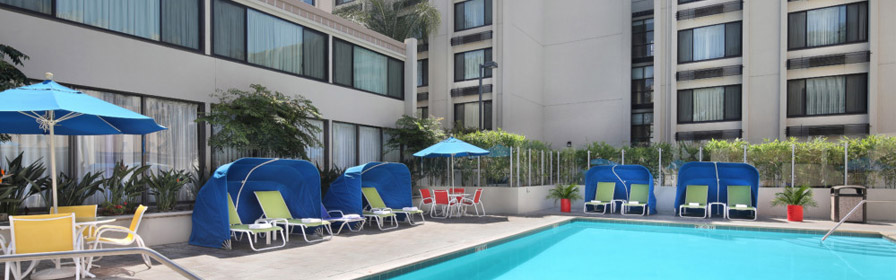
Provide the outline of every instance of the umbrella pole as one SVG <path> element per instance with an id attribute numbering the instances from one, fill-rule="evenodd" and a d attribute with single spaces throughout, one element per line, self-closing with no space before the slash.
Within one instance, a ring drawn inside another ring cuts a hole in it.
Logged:
<path id="1" fill-rule="evenodd" d="M 51 173 L 52 192 L 53 214 L 58 214 L 57 189 L 56 159 L 55 150 L 55 134 L 54 129 L 55 123 L 53 113 L 55 112 L 52 111 L 48 112 L 50 119 L 48 122 L 49 130 L 50 163 Z"/>

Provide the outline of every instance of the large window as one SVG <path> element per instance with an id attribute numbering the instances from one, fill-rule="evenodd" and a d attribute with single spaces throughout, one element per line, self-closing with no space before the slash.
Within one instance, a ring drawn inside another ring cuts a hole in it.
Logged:
<path id="1" fill-rule="evenodd" d="M 653 101 L 653 66 L 645 66 L 643 67 L 638 67 L 632 68 L 632 102 L 633 108 L 637 108 L 652 107 Z"/>
<path id="2" fill-rule="evenodd" d="M 334 165 L 342 169 L 374 161 L 382 161 L 385 154 L 391 158 L 395 155 L 390 154 L 392 151 L 385 147 L 388 137 L 383 133 L 382 128 L 345 123 L 333 122 L 333 151 Z"/>
<path id="3" fill-rule="evenodd" d="M 33 11 L 46 14 L 51 14 L 52 12 L 53 0 L 0 0 L 0 4 L 3 4 Z"/>
<path id="4" fill-rule="evenodd" d="M 741 119 L 741 85 L 725 86 L 683 90 L 678 91 L 678 123 L 692 123 L 705 122 L 728 121 L 736 121 Z"/>
<path id="5" fill-rule="evenodd" d="M 479 102 L 471 102 L 467 103 L 454 104 L 454 117 L 455 125 L 460 127 L 478 129 L 479 127 Z M 483 101 L 483 120 L 484 120 L 482 129 L 487 130 L 492 130 L 492 102 L 490 101 Z"/>
<path id="6" fill-rule="evenodd" d="M 427 86 L 428 84 L 428 59 L 417 60 L 417 86 L 420 87 Z"/>
<path id="7" fill-rule="evenodd" d="M 649 144 L 652 136 L 653 112 L 639 112 L 632 114 L 631 125 L 631 141 L 633 145 Z"/>
<path id="8" fill-rule="evenodd" d="M 492 0 L 470 0 L 455 4 L 455 31 L 458 31 L 492 24 Z"/>
<path id="9" fill-rule="evenodd" d="M 788 80 L 788 100 L 787 111 L 788 117 L 816 116 L 825 115 L 852 114 L 867 113 L 867 97 L 868 83 L 867 74 L 855 74 L 794 80 Z"/>
<path id="10" fill-rule="evenodd" d="M 483 49 L 465 52 L 455 54 L 455 81 L 461 81 L 478 79 L 480 74 L 480 65 L 487 61 L 492 61 L 492 48 L 487 48 Z M 492 69 L 485 69 L 485 73 L 484 77 L 492 77 Z"/>
<path id="11" fill-rule="evenodd" d="M 374 93 L 397 98 L 403 98 L 404 69 L 402 61 L 392 58 L 338 39 L 334 39 L 333 53 L 334 83 Z"/>
<path id="12" fill-rule="evenodd" d="M 634 61 L 639 59 L 653 57 L 654 53 L 654 23 L 652 18 L 641 20 L 633 21 L 632 28 L 632 57 Z"/>
<path id="13" fill-rule="evenodd" d="M 423 106 L 425 107 L 419 107 L 416 109 L 416 113 L 417 117 L 424 118 L 428 117 L 429 115 L 429 111 L 427 106 Z"/>
<path id="14" fill-rule="evenodd" d="M 733 22 L 729 23 L 721 24 L 679 31 L 678 36 L 678 63 L 693 62 L 707 60 L 730 57 L 736 57 L 741 55 L 741 22 Z"/>
<path id="15" fill-rule="evenodd" d="M 214 4 L 213 35 L 213 50 L 214 54 L 285 72 L 319 80 L 327 80 L 327 35 L 276 17 L 223 0 L 216 0 Z"/>
<path id="16" fill-rule="evenodd" d="M 868 2 L 850 4 L 791 13 L 788 16 L 788 49 L 798 49 L 867 41 L 868 31 Z"/>

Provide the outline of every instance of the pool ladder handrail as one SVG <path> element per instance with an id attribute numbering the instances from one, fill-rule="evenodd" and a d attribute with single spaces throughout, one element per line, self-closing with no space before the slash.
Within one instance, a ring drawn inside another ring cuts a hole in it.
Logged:
<path id="1" fill-rule="evenodd" d="M 122 255 L 132 255 L 136 254 L 145 255 L 166 266 L 187 279 L 202 279 L 197 275 L 183 267 L 177 264 L 167 257 L 152 249 L 140 247 L 127 247 L 125 248 L 116 248 L 92 250 L 81 250 L 33 253 L 4 255 L 0 255 L 0 263 L 26 261 L 44 260 L 56 258 L 63 259 L 89 257 L 117 256 Z"/>
<path id="2" fill-rule="evenodd" d="M 848 212 L 846 216 L 845 216 L 831 229 L 827 232 L 821 240 L 822 243 L 838 228 L 846 221 L 848 220 L 848 219 L 858 208 L 866 203 L 896 203 L 896 201 L 877 201 L 865 200 L 861 200 L 853 209 Z"/>

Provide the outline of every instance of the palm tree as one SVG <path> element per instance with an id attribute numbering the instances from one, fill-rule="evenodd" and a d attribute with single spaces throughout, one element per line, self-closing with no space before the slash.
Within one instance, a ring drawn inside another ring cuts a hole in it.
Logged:
<path id="1" fill-rule="evenodd" d="M 334 14 L 358 23 L 368 28 L 402 42 L 405 38 L 419 38 L 425 41 L 429 34 L 434 33 L 441 23 L 440 12 L 427 0 L 362 0 L 362 5 L 351 6 L 334 11 Z"/>

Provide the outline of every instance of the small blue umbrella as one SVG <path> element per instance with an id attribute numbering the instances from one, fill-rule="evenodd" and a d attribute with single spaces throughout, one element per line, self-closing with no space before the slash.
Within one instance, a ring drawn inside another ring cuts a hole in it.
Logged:
<path id="1" fill-rule="evenodd" d="M 55 149 L 55 135 L 96 135 L 119 134 L 145 134 L 167 129 L 156 123 L 153 119 L 61 85 L 51 80 L 53 75 L 47 72 L 47 80 L 39 83 L 0 92 L 0 133 L 49 135 L 50 160 L 53 203 L 53 208 L 57 209 Z"/>
<path id="2" fill-rule="evenodd" d="M 416 157 L 432 158 L 437 157 L 451 157 L 451 164 L 450 175 L 453 175 L 453 165 L 454 165 L 453 158 L 457 156 L 479 156 L 488 155 L 489 151 L 478 147 L 460 140 L 453 137 L 451 137 L 418 152 L 413 154 Z M 452 187 L 454 183 L 453 176 L 449 176 L 452 177 Z"/>
<path id="3" fill-rule="evenodd" d="M 617 163 L 606 159 L 600 158 L 596 159 L 592 159 L 590 163 L 592 165 L 598 166 L 611 165 L 618 165 Z"/>

